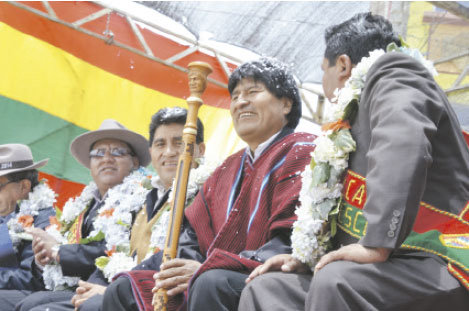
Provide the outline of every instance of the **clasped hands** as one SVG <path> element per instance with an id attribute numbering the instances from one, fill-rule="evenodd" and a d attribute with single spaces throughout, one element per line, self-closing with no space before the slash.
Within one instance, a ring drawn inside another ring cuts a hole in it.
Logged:
<path id="1" fill-rule="evenodd" d="M 315 274 L 326 265 L 332 262 L 341 260 L 354 262 L 363 264 L 372 263 L 383 262 L 387 260 L 391 251 L 390 249 L 382 248 L 374 248 L 368 247 L 358 244 L 351 244 L 342 247 L 337 250 L 328 253 L 322 257 L 315 267 L 314 272 Z M 302 263 L 291 255 L 289 254 L 281 254 L 272 257 L 252 271 L 246 280 L 246 283 L 250 282 L 256 277 L 270 271 L 279 271 L 291 273 L 306 273 L 310 270 L 308 266 Z"/>
<path id="2" fill-rule="evenodd" d="M 32 248 L 34 253 L 36 263 L 42 266 L 46 265 L 53 261 L 59 262 L 58 252 L 53 250 L 54 246 L 58 246 L 59 244 L 54 238 L 42 229 L 38 228 L 32 228 L 25 231 L 33 236 L 32 244 Z"/>

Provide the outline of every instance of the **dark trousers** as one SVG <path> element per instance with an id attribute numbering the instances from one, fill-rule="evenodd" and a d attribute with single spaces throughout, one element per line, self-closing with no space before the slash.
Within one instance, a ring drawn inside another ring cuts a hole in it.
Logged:
<path id="1" fill-rule="evenodd" d="M 245 284 L 244 282 L 248 274 L 225 270 L 209 270 L 198 277 L 190 289 L 189 298 L 188 309 L 201 311 L 210 310 L 237 310 L 240 295 Z M 131 285 L 129 280 L 125 278 L 120 278 L 112 282 L 107 289 L 104 296 L 102 308 L 103 311 L 115 311 L 138 310 L 138 306 L 132 293 Z"/>
<path id="2" fill-rule="evenodd" d="M 30 293 L 29 297 L 23 296 L 24 299 L 16 302 L 16 309 L 12 308 L 7 310 L 28 311 L 72 311 L 76 308 L 71 304 L 71 299 L 75 293 L 72 291 L 39 291 L 41 292 Z M 95 295 L 82 304 L 78 309 L 80 311 L 99 311 L 102 303 L 102 295 Z M 3 310 L 0 306 L 0 310 Z"/>
<path id="3" fill-rule="evenodd" d="M 32 293 L 31 291 L 25 290 L 0 290 L 0 310 L 15 310 L 15 307 L 19 302 Z"/>
<path id="4" fill-rule="evenodd" d="M 328 264 L 314 276 L 279 272 L 269 273 L 256 278 L 248 284 L 242 294 L 239 311 L 257 311 L 298 310 L 315 311 L 332 310 L 351 311 L 355 310 L 394 311 L 408 310 L 417 311 L 439 311 L 444 310 L 459 311 L 468 310 L 469 302 L 469 293 L 453 276 L 448 273 L 446 265 L 440 258 L 431 256 L 427 257 L 391 257 L 387 262 L 372 264 L 362 264 L 346 261 L 338 261 Z"/>
<path id="5" fill-rule="evenodd" d="M 43 291 L 35 292 L 30 295 L 24 299 L 16 306 L 16 310 L 21 311 L 58 311 L 73 310 L 74 308 L 70 301 L 75 293 L 73 291 L 69 291 Z"/>
<path id="6" fill-rule="evenodd" d="M 216 270 L 209 270 L 200 275 L 191 286 L 189 294 L 188 306 L 188 310 L 193 311 L 202 311 L 206 310 L 221 311 L 229 310 L 232 311 L 236 311 L 238 308 L 239 301 L 242 291 L 245 286 L 245 279 L 249 275 L 229 270 L 214 269 Z"/>
<path id="7" fill-rule="evenodd" d="M 138 306 L 134 297 L 132 293 L 132 289 L 130 281 L 126 278 L 121 277 L 112 282 L 107 288 L 104 295 L 103 300 L 102 298 L 103 303 L 101 309 L 104 311 L 131 311 L 133 310 L 138 311 Z"/>

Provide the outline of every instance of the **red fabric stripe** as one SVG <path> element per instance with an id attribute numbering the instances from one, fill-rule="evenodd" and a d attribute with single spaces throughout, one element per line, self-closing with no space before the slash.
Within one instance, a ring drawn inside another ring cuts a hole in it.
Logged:
<path id="1" fill-rule="evenodd" d="M 467 233 L 468 225 L 463 223 L 461 220 L 456 218 L 456 215 L 452 215 L 448 213 L 440 212 L 435 208 L 431 208 L 424 203 L 421 203 L 413 228 L 416 233 L 423 233 L 432 230 L 437 230 L 444 234 L 458 234 Z M 348 204 L 360 209 L 363 209 L 366 199 L 366 180 L 361 176 L 349 170 L 344 183 L 344 197 Z M 363 195 L 357 195 L 363 190 Z"/>
<path id="2" fill-rule="evenodd" d="M 115 46 L 106 44 L 101 40 L 90 36 L 58 23 L 49 20 L 5 2 L 0 2 L 0 21 L 4 22 L 16 29 L 53 45 L 70 53 L 87 62 L 119 76 L 149 88 L 180 98 L 186 98 L 189 94 L 187 74 Z M 49 2 L 60 18 L 69 21 L 77 21 L 91 12 L 96 12 L 102 7 L 90 2 Z M 169 55 L 187 48 L 166 38 L 142 29 L 143 35 L 153 49 L 155 56 L 165 59 Z M 132 37 L 130 27 L 124 17 L 117 14 L 112 14 L 110 20 L 111 29 L 116 41 L 128 44 L 140 50 L 140 44 Z M 205 104 L 221 108 L 229 109 L 230 102 L 228 90 L 209 83 L 206 91 L 203 96 Z M 221 66 L 215 58 L 202 53 L 196 52 L 178 61 L 178 65 L 186 67 L 189 62 L 196 60 L 205 61 L 211 64 L 214 70 L 210 77 L 226 83 L 227 79 Z M 84 26 L 83 27 L 101 34 L 105 29 L 107 17 L 105 16 Z M 43 3 L 23 2 L 31 7 L 40 8 Z"/>
<path id="3" fill-rule="evenodd" d="M 351 175 L 355 174 L 349 170 L 346 176 L 344 183 L 343 192 L 345 201 L 354 206 L 362 210 L 366 201 L 366 181 Z M 364 193 L 361 199 L 358 190 L 363 191 L 360 189 L 364 189 Z"/>
<path id="4" fill-rule="evenodd" d="M 430 209 L 421 205 L 415 222 L 412 230 L 418 233 L 422 233 L 426 232 L 430 230 L 437 230 L 444 234 L 450 234 L 467 233 L 468 225 L 463 224 L 458 220 L 454 218 L 449 216 Z"/>
<path id="5" fill-rule="evenodd" d="M 58 195 L 57 199 L 56 206 L 62 209 L 65 203 L 69 198 L 74 197 L 80 194 L 85 186 L 85 185 L 78 183 L 61 179 L 52 175 L 47 174 L 43 172 L 39 172 L 39 179 L 46 179 L 48 184 Z"/>

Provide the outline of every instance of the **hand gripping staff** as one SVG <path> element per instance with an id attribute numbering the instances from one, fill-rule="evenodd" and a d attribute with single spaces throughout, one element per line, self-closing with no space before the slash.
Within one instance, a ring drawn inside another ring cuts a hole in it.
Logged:
<path id="1" fill-rule="evenodd" d="M 170 212 L 170 218 L 163 256 L 163 263 L 175 258 L 176 257 L 179 237 L 185 204 L 188 180 L 190 171 L 197 131 L 197 120 L 198 110 L 203 103 L 201 96 L 206 87 L 207 76 L 212 72 L 212 68 L 209 64 L 202 62 L 193 62 L 188 65 L 188 77 L 189 81 L 190 97 L 186 99 L 188 106 L 188 112 L 186 121 L 183 132 L 184 150 L 179 158 L 173 192 L 172 204 Z M 153 297 L 153 305 L 155 311 L 166 311 L 166 307 L 168 299 L 165 289 L 159 289 Z"/>

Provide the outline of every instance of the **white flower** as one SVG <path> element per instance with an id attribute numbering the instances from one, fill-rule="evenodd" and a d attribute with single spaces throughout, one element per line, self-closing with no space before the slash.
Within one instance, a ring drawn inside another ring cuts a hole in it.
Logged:
<path id="1" fill-rule="evenodd" d="M 124 178 L 123 182 L 109 189 L 103 205 L 98 211 L 98 215 L 93 222 L 94 229 L 87 238 L 96 237 L 101 231 L 104 235 L 106 240 L 106 247 L 109 251 L 114 247 L 128 251 L 130 247 L 129 239 L 130 235 L 130 227 L 132 220 L 132 213 L 140 210 L 145 200 L 146 195 L 149 190 L 145 189 L 141 186 L 141 181 L 146 177 L 144 168 L 140 168 Z M 83 212 L 94 197 L 94 192 L 98 190 L 95 183 L 91 182 L 82 192 L 78 197 L 70 199 L 65 205 L 63 209 L 62 216 L 59 220 L 64 223 L 69 224 L 73 223 L 79 215 Z M 43 277 L 45 283 L 48 289 L 57 290 L 76 285 L 80 278 L 68 277 L 63 277 L 60 265 L 54 264 L 45 265 Z M 46 231 L 62 244 L 67 244 L 69 232 L 65 232 L 63 236 L 55 225 L 49 227 Z"/>
<path id="2" fill-rule="evenodd" d="M 77 285 L 80 278 L 78 277 L 69 277 L 63 276 L 62 270 L 60 265 L 55 264 L 45 265 L 43 272 L 44 285 L 46 289 L 55 291 L 59 290 L 63 290 Z"/>
<path id="3" fill-rule="evenodd" d="M 312 187 L 312 172 L 309 164 L 302 174 L 302 186 L 299 197 L 300 205 L 295 212 L 298 218 L 293 226 L 292 241 L 293 256 L 313 268 L 327 250 L 330 238 L 330 232 L 322 232 L 331 211 L 336 205 L 341 195 L 343 185 L 341 181 L 329 186 L 330 179 L 325 183 Z M 343 88 L 334 92 L 336 97 L 333 101 L 337 101 L 332 107 L 325 117 L 325 122 L 336 122 L 344 116 L 344 111 L 354 98 L 359 102 L 361 91 L 365 85 L 367 73 L 372 66 L 385 52 L 381 49 L 370 52 L 368 57 L 363 57 L 359 63 L 352 69 L 351 76 L 346 82 Z M 316 147 L 312 154 L 312 158 L 315 163 L 324 163 L 333 168 L 339 177 L 348 166 L 349 153 L 354 151 L 355 143 L 351 142 L 348 135 L 342 136 L 342 147 L 338 148 L 331 139 L 331 131 L 323 132 L 315 141 Z M 422 63 L 432 74 L 436 72 L 430 61 L 425 60 L 418 50 L 413 50 L 400 47 L 401 51 L 412 56 Z"/>
<path id="4" fill-rule="evenodd" d="M 135 182 L 147 177 L 143 175 L 138 178 L 130 177 L 123 181 L 126 186 L 116 189 L 116 195 L 113 191 L 112 197 L 117 196 L 113 200 L 121 203 L 115 210 L 111 217 L 97 221 L 95 225 L 96 231 L 100 231 L 104 233 L 106 238 L 106 248 L 109 250 L 116 249 L 109 261 L 103 268 L 103 272 L 108 278 L 112 278 L 116 274 L 123 271 L 127 271 L 134 267 L 137 263 L 130 255 L 130 233 L 132 222 L 131 212 L 138 212 L 144 204 L 148 191 Z M 152 227 L 149 249 L 146 258 L 153 254 L 155 249 L 164 249 L 165 241 L 168 229 L 170 214 L 169 210 L 172 193 L 169 193 L 169 199 L 160 216 Z M 191 169 L 187 187 L 186 204 L 194 198 L 197 192 L 206 180 L 217 167 L 215 163 L 207 162 L 202 164 L 196 169 Z M 155 187 L 159 185 L 161 181 L 159 176 L 155 176 L 151 178 L 151 184 Z M 103 206 L 100 212 L 108 211 L 112 206 Z M 126 195 L 125 193 L 130 193 L 133 195 Z M 123 262 L 117 263 L 118 259 Z M 117 194 L 123 192 L 124 194 Z"/>
<path id="5" fill-rule="evenodd" d="M 90 184 L 85 187 L 80 195 L 80 196 L 74 198 L 70 198 L 65 204 L 62 211 L 62 214 L 59 220 L 65 223 L 69 224 L 73 222 L 82 212 L 87 206 L 93 198 L 93 195 L 97 188 L 96 184 L 94 182 L 90 182 Z"/>
<path id="6" fill-rule="evenodd" d="M 128 271 L 137 265 L 136 260 L 129 256 L 123 253 L 119 252 L 115 252 L 110 258 L 109 256 L 109 261 L 105 267 L 104 266 L 103 273 L 110 283 L 113 277 L 117 274 L 124 271 Z"/>
<path id="7" fill-rule="evenodd" d="M 18 221 L 21 216 L 25 216 L 29 215 L 33 217 L 38 215 L 40 210 L 53 207 L 53 206 L 56 201 L 56 195 L 54 191 L 46 184 L 41 182 L 40 184 L 35 187 L 28 195 L 28 199 L 23 200 L 19 202 L 19 210 L 17 214 L 12 218 L 8 221 L 7 226 L 9 230 L 10 237 L 14 245 L 18 243 L 21 239 L 26 239 L 30 240 L 32 237 L 28 234 L 24 233 L 24 228 Z"/>

